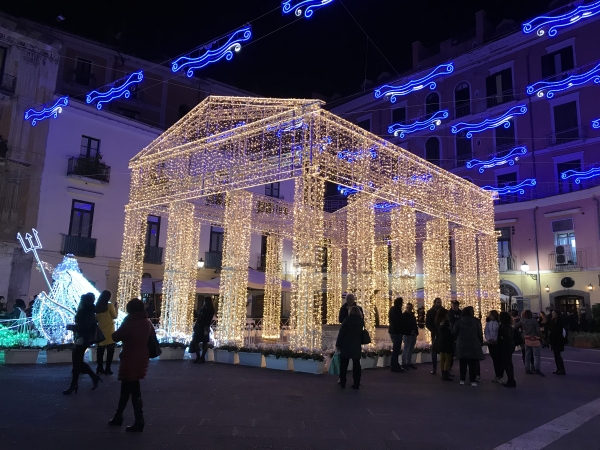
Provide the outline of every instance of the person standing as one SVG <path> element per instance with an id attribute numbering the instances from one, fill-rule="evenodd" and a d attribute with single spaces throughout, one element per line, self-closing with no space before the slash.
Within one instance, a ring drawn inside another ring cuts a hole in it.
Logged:
<path id="1" fill-rule="evenodd" d="M 113 360 L 116 344 L 112 339 L 112 335 L 115 330 L 115 325 L 114 321 L 117 317 L 117 313 L 114 306 L 110 301 L 112 295 L 110 291 L 106 290 L 101 292 L 96 303 L 96 319 L 101 330 L 105 337 L 105 340 L 99 343 L 97 349 L 97 365 L 96 374 L 101 374 L 112 375 L 111 366 Z M 106 351 L 106 367 L 103 366 L 104 354 Z"/>
<path id="2" fill-rule="evenodd" d="M 118 379 L 121 383 L 120 395 L 116 412 L 108 425 L 121 426 L 124 419 L 123 414 L 130 396 L 134 411 L 135 421 L 133 425 L 126 427 L 126 432 L 142 432 L 144 428 L 143 405 L 141 394 L 140 380 L 146 377 L 148 366 L 149 354 L 148 343 L 151 337 L 155 336 L 154 327 L 147 317 L 144 304 L 141 300 L 134 298 L 127 303 L 126 310 L 128 314 L 120 326 L 112 335 L 112 339 L 116 342 L 122 341 L 122 349 L 119 368 Z"/>
<path id="3" fill-rule="evenodd" d="M 389 311 L 389 325 L 388 330 L 392 343 L 391 372 L 404 372 L 404 368 L 400 365 L 399 360 L 403 337 L 401 332 L 402 328 L 402 312 L 403 300 L 400 296 L 394 300 L 394 304 Z"/>
<path id="4" fill-rule="evenodd" d="M 459 320 L 462 315 L 462 311 L 459 307 L 461 303 L 457 300 L 451 300 L 451 308 L 448 315 L 449 320 L 451 327 Z M 448 372 L 450 376 L 454 376 L 451 371 L 454 363 L 454 358 L 456 354 L 456 341 L 454 341 L 453 357 L 451 361 L 451 365 Z"/>
<path id="5" fill-rule="evenodd" d="M 73 391 L 78 392 L 78 381 L 80 373 L 88 374 L 92 380 L 93 384 L 92 390 L 95 390 L 101 380 L 99 376 L 94 373 L 87 363 L 84 362 L 84 356 L 87 349 L 94 339 L 96 334 L 97 324 L 95 313 L 95 295 L 91 293 L 82 294 L 74 320 L 74 324 L 67 325 L 66 329 L 74 332 L 74 341 L 75 345 L 72 351 L 72 380 L 68 389 L 62 392 L 66 395 L 70 395 Z"/>
<path id="6" fill-rule="evenodd" d="M 525 370 L 526 374 L 531 374 L 535 373 L 543 377 L 545 376 L 541 371 L 541 333 L 539 325 L 533 317 L 531 310 L 525 310 L 523 313 L 523 317 L 519 323 L 515 325 L 515 331 L 522 331 L 524 337 L 525 353 Z M 534 364 L 532 368 L 531 361 L 533 358 Z"/>
<path id="7" fill-rule="evenodd" d="M 512 319 L 513 327 L 515 331 L 514 334 L 514 340 L 515 346 L 520 346 L 522 359 L 524 366 L 525 364 L 525 349 L 522 332 L 520 330 L 520 323 L 521 319 L 517 310 L 512 310 L 510 314 Z"/>
<path id="8" fill-rule="evenodd" d="M 465 385 L 467 367 L 468 367 L 471 386 L 477 386 L 476 378 L 477 374 L 477 362 L 484 358 L 482 349 L 483 335 L 481 324 L 479 320 L 475 319 L 473 307 L 469 306 L 462 311 L 462 317 L 454 323 L 452 330 L 453 335 L 457 336 L 456 347 L 456 355 L 460 362 L 460 384 Z"/>
<path id="9" fill-rule="evenodd" d="M 361 307 L 356 304 L 356 300 L 354 294 L 350 293 L 346 295 L 346 303 L 342 304 L 341 309 L 340 307 L 339 315 L 338 319 L 340 324 L 348 317 L 350 311 L 353 306 L 357 306 L 360 312 L 362 317 L 364 317 L 363 311 Z"/>
<path id="10" fill-rule="evenodd" d="M 516 388 L 516 382 L 514 378 L 514 369 L 512 360 L 515 347 L 514 340 L 515 331 L 512 325 L 512 320 L 510 315 L 506 312 L 501 312 L 499 315 L 498 342 L 498 347 L 500 351 L 502 366 L 502 375 L 505 371 L 507 375 L 507 381 L 502 385 L 509 388 Z"/>
<path id="11" fill-rule="evenodd" d="M 547 316 L 544 312 L 540 312 L 537 320 L 542 336 L 542 348 L 546 348 L 549 347 L 548 342 L 548 321 Z"/>
<path id="12" fill-rule="evenodd" d="M 555 359 L 556 369 L 552 374 L 561 375 L 566 375 L 564 363 L 561 353 L 564 351 L 564 347 L 565 337 L 563 332 L 564 326 L 559 315 L 556 311 L 552 311 L 551 319 L 548 326 L 549 330 L 549 343 Z"/>
<path id="13" fill-rule="evenodd" d="M 502 368 L 502 357 L 500 349 L 498 345 L 499 313 L 495 310 L 490 310 L 484 332 L 485 341 L 487 342 L 491 359 L 492 358 L 495 376 L 492 381 L 496 383 L 501 382 L 503 373 Z"/>
<path id="14" fill-rule="evenodd" d="M 352 388 L 358 390 L 360 386 L 361 374 L 361 339 L 364 322 L 361 311 L 356 305 L 350 308 L 348 317 L 343 322 L 338 333 L 336 343 L 336 347 L 340 353 L 340 379 L 339 384 L 342 389 L 345 389 L 347 378 L 347 369 L 351 358 L 353 362 L 353 383 Z"/>
<path id="15" fill-rule="evenodd" d="M 193 363 L 205 363 L 205 356 L 207 352 L 210 339 L 210 329 L 213 317 L 215 312 L 213 302 L 211 297 L 204 297 L 204 300 L 194 327 L 192 340 L 195 344 L 196 352 L 196 359 Z M 200 342 L 202 345 L 202 354 L 200 354 Z"/>
<path id="16" fill-rule="evenodd" d="M 405 370 L 408 368 L 417 369 L 416 365 L 412 363 L 412 356 L 416 342 L 416 340 L 418 333 L 418 327 L 416 317 L 415 317 L 412 303 L 407 303 L 405 311 L 402 315 L 402 319 L 401 333 L 403 336 L 403 342 L 404 348 L 402 354 L 402 365 Z"/>
<path id="17" fill-rule="evenodd" d="M 448 316 L 448 311 L 440 305 L 440 307 L 437 311 L 434 321 L 434 326 L 437 328 L 434 341 L 432 347 L 432 353 L 435 352 L 440 354 L 440 363 L 443 381 L 453 381 L 449 374 L 449 371 L 453 355 L 453 345 L 454 341 Z"/>
<path id="18" fill-rule="evenodd" d="M 425 325 L 427 329 L 431 335 L 431 339 L 432 345 L 435 341 L 438 327 L 435 323 L 438 311 L 442 308 L 442 299 L 438 297 L 434 299 L 432 308 L 427 311 L 425 321 Z M 431 374 L 435 375 L 437 370 L 437 359 L 438 353 L 434 351 L 432 346 L 432 369 Z M 447 312 L 448 311 L 444 309 Z"/>

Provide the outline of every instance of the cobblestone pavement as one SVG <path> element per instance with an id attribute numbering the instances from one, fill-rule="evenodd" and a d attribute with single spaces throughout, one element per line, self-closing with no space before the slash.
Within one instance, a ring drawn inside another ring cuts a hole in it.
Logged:
<path id="1" fill-rule="evenodd" d="M 211 363 L 196 365 L 186 361 L 151 361 L 148 377 L 142 384 L 147 429 L 141 434 L 124 433 L 124 427 L 114 428 L 106 425 L 116 406 L 119 388 L 116 376 L 104 377 L 104 383 L 93 392 L 89 378 L 82 378 L 78 395 L 65 396 L 60 392 L 69 385 L 70 367 L 66 365 L 0 366 L 0 446 L 1 450 L 58 449 L 221 449 L 411 449 L 492 449 L 600 397 L 600 351 L 569 349 L 564 353 L 568 375 L 564 377 L 551 375 L 554 367 L 550 352 L 543 350 L 542 370 L 548 375 L 544 378 L 524 374 L 519 354 L 515 354 L 517 389 L 507 389 L 492 383 L 491 360 L 482 361 L 482 381 L 478 387 L 459 386 L 458 382 L 448 383 L 430 374 L 431 364 L 424 364 L 409 373 L 397 374 L 385 369 L 364 370 L 361 391 L 341 390 L 336 384 L 336 378 L 328 375 L 313 375 Z M 548 449 L 600 449 L 597 438 L 600 416 L 595 417 L 550 445 Z M 130 404 L 126 412 L 126 423 L 133 421 Z"/>

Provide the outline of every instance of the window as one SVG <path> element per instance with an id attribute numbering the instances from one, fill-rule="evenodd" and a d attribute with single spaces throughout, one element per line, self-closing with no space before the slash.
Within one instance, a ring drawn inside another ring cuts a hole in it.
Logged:
<path id="1" fill-rule="evenodd" d="M 183 104 L 179 106 L 178 111 L 178 118 L 180 119 L 186 115 L 191 111 L 191 109 L 188 105 L 184 104 Z"/>
<path id="2" fill-rule="evenodd" d="M 561 178 L 562 173 L 571 170 L 581 171 L 581 159 L 566 162 L 558 163 L 556 164 L 557 172 L 557 176 L 559 188 L 559 193 L 571 192 L 578 189 L 582 185 L 578 185 L 574 183 L 575 177 L 568 178 L 566 181 Z"/>
<path id="3" fill-rule="evenodd" d="M 73 200 L 72 205 L 70 222 L 69 235 L 74 236 L 89 238 L 91 237 L 92 225 L 93 220 L 94 204 L 77 200 Z"/>
<path id="4" fill-rule="evenodd" d="M 471 139 L 466 138 L 464 131 L 456 135 L 456 161 L 458 166 L 465 163 L 472 158 L 472 146 Z"/>
<path id="5" fill-rule="evenodd" d="M 488 108 L 504 103 L 508 102 L 513 100 L 512 72 L 510 68 L 494 74 L 486 78 L 486 86 L 487 104 Z"/>
<path id="6" fill-rule="evenodd" d="M 460 82 L 456 87 L 454 92 L 455 106 L 455 117 L 457 118 L 465 116 L 470 114 L 470 91 L 469 84 L 465 82 Z"/>
<path id="7" fill-rule="evenodd" d="M 88 136 L 82 135 L 81 139 L 80 154 L 81 158 L 95 159 L 99 159 L 99 150 L 100 140 Z"/>
<path id="8" fill-rule="evenodd" d="M 209 252 L 222 252 L 223 244 L 223 228 L 211 227 L 210 242 Z"/>
<path id="9" fill-rule="evenodd" d="M 77 60 L 75 72 L 75 81 L 79 84 L 86 86 L 88 86 L 91 78 L 91 72 L 92 62 L 86 59 L 78 58 Z"/>
<path id="10" fill-rule="evenodd" d="M 510 119 L 508 123 L 511 125 L 507 128 L 500 126 L 495 128 L 495 144 L 496 156 L 503 156 L 507 154 L 515 145 L 515 128 L 514 119 Z"/>
<path id="11" fill-rule="evenodd" d="M 440 98 L 438 94 L 434 92 L 429 94 L 426 98 L 426 117 L 430 117 L 436 112 L 440 110 Z"/>
<path id="12" fill-rule="evenodd" d="M 393 124 L 400 123 L 405 123 L 406 121 L 406 108 L 404 107 L 399 107 L 401 108 L 396 108 L 392 110 L 392 122 Z"/>
<path id="13" fill-rule="evenodd" d="M 162 219 L 158 216 L 149 215 L 147 218 L 147 229 L 146 242 L 146 246 L 151 247 L 159 247 L 160 219 Z"/>
<path id="14" fill-rule="evenodd" d="M 498 234 L 498 255 L 500 267 L 500 272 L 505 272 L 510 270 L 514 270 L 513 265 L 511 249 L 511 227 L 503 227 L 495 229 Z"/>
<path id="15" fill-rule="evenodd" d="M 275 183 L 270 183 L 265 186 L 265 195 L 267 195 L 271 197 L 279 198 L 279 186 L 280 186 L 279 182 Z"/>
<path id="16" fill-rule="evenodd" d="M 513 186 L 517 184 L 517 172 L 513 172 L 504 174 L 500 175 L 497 175 L 497 187 L 500 188 L 508 186 Z M 499 203 L 509 203 L 517 201 L 517 194 L 507 194 L 500 196 Z"/>
<path id="17" fill-rule="evenodd" d="M 137 120 L 139 116 L 140 113 L 137 111 L 129 109 L 123 108 L 119 108 L 119 111 L 121 115 L 132 119 Z"/>
<path id="18" fill-rule="evenodd" d="M 542 78 L 551 81 L 556 81 L 564 79 L 569 76 L 565 72 L 574 69 L 573 47 L 569 46 L 558 51 L 542 56 L 541 60 L 542 68 Z"/>
<path id="19" fill-rule="evenodd" d="M 574 232 L 570 231 L 571 232 L 555 233 L 555 245 L 558 246 L 566 246 L 566 245 L 570 246 L 571 251 L 575 253 L 576 247 L 576 242 Z"/>
<path id="20" fill-rule="evenodd" d="M 440 142 L 438 138 L 432 137 L 427 140 L 425 144 L 425 159 L 430 162 L 436 165 L 440 166 L 441 161 L 440 148 Z"/>
<path id="21" fill-rule="evenodd" d="M 554 128 L 555 134 L 554 143 L 558 144 L 575 140 L 579 138 L 579 133 L 577 107 L 577 101 L 573 101 L 563 104 L 554 106 L 553 110 L 554 114 Z"/>
<path id="22" fill-rule="evenodd" d="M 371 131 L 371 119 L 365 119 L 367 120 L 363 120 L 357 123 L 357 126 L 367 131 Z"/>

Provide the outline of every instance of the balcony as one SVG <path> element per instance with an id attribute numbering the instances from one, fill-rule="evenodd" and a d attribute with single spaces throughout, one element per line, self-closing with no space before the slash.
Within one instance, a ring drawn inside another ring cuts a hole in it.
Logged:
<path id="1" fill-rule="evenodd" d="M 471 109 L 470 104 L 469 102 L 462 104 L 457 104 L 459 103 L 458 101 L 455 107 L 455 118 L 458 118 L 466 116 L 471 114 Z"/>
<path id="2" fill-rule="evenodd" d="M 110 177 L 110 172 L 111 168 L 97 159 L 95 158 L 75 157 L 71 157 L 68 162 L 68 167 L 67 176 L 78 176 L 97 180 L 104 183 L 109 183 Z"/>
<path id="3" fill-rule="evenodd" d="M 158 265 L 162 264 L 163 251 L 163 247 L 151 246 L 146 245 L 145 249 L 144 258 L 144 263 L 154 264 L 158 264 Z"/>
<path id="4" fill-rule="evenodd" d="M 216 269 L 221 269 L 222 265 L 222 252 L 205 252 L 205 268 Z"/>
<path id="5" fill-rule="evenodd" d="M 14 94 L 16 89 L 16 82 L 17 78 L 15 76 L 9 75 L 5 73 L 0 73 L 0 91 L 5 93 Z"/>
<path id="6" fill-rule="evenodd" d="M 62 254 L 72 254 L 75 256 L 93 258 L 96 256 L 96 239 L 84 237 L 68 235 L 63 235 L 61 251 Z"/>
<path id="7" fill-rule="evenodd" d="M 588 249 L 584 248 L 585 249 L 578 249 L 561 253 L 553 252 L 549 254 L 548 261 L 548 266 L 551 271 L 558 272 L 579 271 L 590 267 L 589 260 L 589 254 Z"/>
<path id="8" fill-rule="evenodd" d="M 509 257 L 500 257 L 498 258 L 499 266 L 499 272 L 503 273 L 504 272 L 511 272 L 517 270 L 516 265 L 515 258 L 511 256 L 507 256 Z"/>
<path id="9" fill-rule="evenodd" d="M 504 91 L 500 94 L 492 95 L 488 96 L 487 101 L 487 107 L 490 108 L 494 107 L 498 105 L 512 101 L 514 98 L 513 89 L 508 90 Z"/>
<path id="10" fill-rule="evenodd" d="M 583 127 L 576 127 L 574 128 L 568 129 L 555 132 L 548 136 L 548 146 L 558 145 L 569 142 L 578 140 L 584 138 L 584 131 Z"/>

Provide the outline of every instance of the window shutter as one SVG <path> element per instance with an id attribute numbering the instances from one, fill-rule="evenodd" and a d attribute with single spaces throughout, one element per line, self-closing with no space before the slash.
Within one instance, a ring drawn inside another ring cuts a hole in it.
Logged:
<path id="1" fill-rule="evenodd" d="M 554 233 L 559 232 L 570 231 L 574 230 L 573 223 L 573 218 L 568 218 L 570 219 L 566 219 L 552 222 L 552 230 Z"/>
<path id="2" fill-rule="evenodd" d="M 430 162 L 434 164 L 439 165 L 440 161 L 440 144 L 439 139 L 435 138 L 429 138 L 426 142 L 425 146 L 426 148 L 425 155 L 425 159 Z"/>
<path id="3" fill-rule="evenodd" d="M 497 92 L 496 91 L 496 75 L 491 75 L 486 78 L 486 94 L 488 98 L 496 96 Z"/>
<path id="4" fill-rule="evenodd" d="M 406 108 L 404 107 L 400 107 L 402 108 L 397 108 L 392 111 L 392 122 L 395 123 L 405 123 L 406 121 Z"/>
<path id="5" fill-rule="evenodd" d="M 551 77 L 555 75 L 554 56 L 553 54 L 550 54 L 542 56 L 541 60 L 542 68 L 542 78 L 545 79 Z"/>
<path id="6" fill-rule="evenodd" d="M 512 76 L 511 69 L 506 69 L 501 72 L 502 87 L 502 91 L 505 92 L 511 90 L 512 90 L 513 86 L 512 85 Z"/>
<path id="7" fill-rule="evenodd" d="M 578 127 L 577 114 L 577 107 L 576 102 L 570 102 L 564 104 L 555 106 L 554 110 L 555 132 L 558 133 L 566 130 L 570 130 Z"/>
<path id="8" fill-rule="evenodd" d="M 573 50 L 571 46 L 570 46 L 560 50 L 562 71 L 564 72 L 570 70 L 574 69 L 574 63 Z"/>

